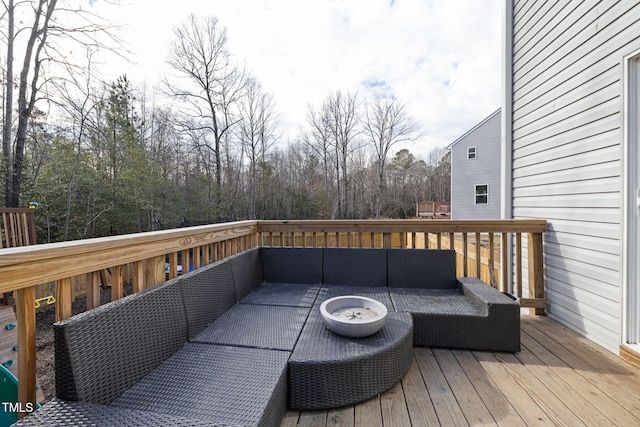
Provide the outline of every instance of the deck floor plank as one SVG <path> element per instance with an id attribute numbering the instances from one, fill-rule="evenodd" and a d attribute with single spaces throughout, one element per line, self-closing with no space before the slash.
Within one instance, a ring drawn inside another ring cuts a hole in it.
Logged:
<path id="1" fill-rule="evenodd" d="M 290 410 L 286 412 L 284 416 L 280 427 L 294 427 L 298 426 L 298 422 L 300 414 L 300 411 L 296 411 Z"/>
<path id="2" fill-rule="evenodd" d="M 381 394 L 380 399 L 381 411 L 384 425 L 390 425 L 400 427 L 411 427 L 411 423 L 407 407 L 402 383 L 400 382 L 387 391 Z"/>
<path id="3" fill-rule="evenodd" d="M 423 348 L 415 348 L 414 352 L 427 387 L 432 402 L 441 425 L 463 426 L 468 424 L 464 415 L 434 355 L 431 349 Z"/>
<path id="4" fill-rule="evenodd" d="M 407 407 L 412 424 L 416 426 L 422 425 L 427 426 L 439 425 L 439 421 L 431 400 L 428 398 L 429 394 L 427 389 L 416 359 L 414 357 L 407 375 L 403 378 L 402 382 L 406 400 Z"/>
<path id="5" fill-rule="evenodd" d="M 549 323 L 548 330 L 558 332 L 560 341 L 547 336 L 547 332 L 542 332 L 536 325 L 537 321 L 533 321 L 523 327 L 523 332 L 530 336 L 543 346 L 566 366 L 584 378 L 597 389 L 599 394 L 604 394 L 605 398 L 598 401 L 600 410 L 605 411 L 612 420 L 618 425 L 640 425 L 640 383 L 639 370 L 611 353 L 603 353 L 601 347 L 595 348 L 591 345 L 569 346 L 561 344 L 562 340 L 570 339 L 572 343 L 577 340 L 581 341 L 585 339 L 567 328 L 554 322 Z M 626 423 L 615 421 L 619 419 L 627 419 Z M 627 412 L 634 418 L 626 417 Z M 584 351 L 589 348 L 589 352 Z"/>
<path id="6" fill-rule="evenodd" d="M 495 425 L 496 422 L 482 400 L 451 351 L 444 349 L 432 349 L 433 353 L 445 376 L 460 408 L 469 424 L 475 426 Z"/>
<path id="7" fill-rule="evenodd" d="M 347 407 L 329 410 L 327 416 L 327 421 L 326 426 L 339 427 L 354 427 L 355 421 L 355 409 L 353 405 Z"/>
<path id="8" fill-rule="evenodd" d="M 491 414 L 498 426 L 511 427 L 518 427 L 527 425 L 517 412 L 509 400 L 495 384 L 471 352 L 462 350 L 453 350 L 453 354 L 478 394 Z"/>
<path id="9" fill-rule="evenodd" d="M 355 405 L 355 425 L 363 427 L 365 426 L 378 427 L 383 427 L 382 413 L 380 401 L 380 395 L 365 402 Z"/>
<path id="10" fill-rule="evenodd" d="M 305 411 L 301 412 L 299 417 L 298 426 L 303 427 L 326 427 L 327 424 L 328 412 L 327 410 L 317 410 L 313 411 Z"/>
<path id="11" fill-rule="evenodd" d="M 578 372 L 567 365 L 557 356 L 546 349 L 543 345 L 536 341 L 527 333 L 523 333 L 522 337 L 527 349 L 535 352 L 535 356 L 527 350 L 516 355 L 528 368 L 532 373 L 545 380 L 545 384 L 554 390 L 555 396 L 563 396 L 563 401 L 572 408 L 573 412 L 587 424 L 597 422 L 603 425 L 634 425 L 639 424 L 639 420 L 630 413 L 623 407 Z"/>
<path id="12" fill-rule="evenodd" d="M 497 359 L 493 353 L 487 352 L 473 352 L 474 356 L 485 370 L 492 380 L 502 392 L 509 400 L 520 416 L 528 426 L 548 426 L 553 424 L 548 416 L 536 402 L 510 373 L 502 363 Z"/>
<path id="13" fill-rule="evenodd" d="M 563 396 L 555 395 L 552 390 L 547 386 L 546 381 L 537 377 L 530 372 L 524 364 L 522 364 L 516 355 L 509 353 L 496 353 L 497 359 L 502 362 L 514 377 L 543 410 L 548 414 L 554 424 L 558 425 L 579 426 L 586 426 L 565 403 L 562 399 Z M 526 349 L 521 350 L 526 352 Z"/>
<path id="14" fill-rule="evenodd" d="M 402 381 L 387 392 L 354 406 L 327 411 L 288 411 L 280 427 L 306 426 L 311 427 L 343 426 L 352 427 L 493 425 L 502 426 L 517 426 L 582 425 L 599 427 L 640 425 L 640 369 L 630 364 L 566 327 L 547 317 L 523 315 L 522 320 L 522 351 L 516 354 L 506 353 L 424 348 L 414 348 L 414 360 L 409 371 Z"/>

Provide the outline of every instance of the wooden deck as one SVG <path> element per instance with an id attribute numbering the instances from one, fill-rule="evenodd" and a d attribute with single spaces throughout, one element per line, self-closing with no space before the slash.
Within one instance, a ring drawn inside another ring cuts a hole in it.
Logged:
<path id="1" fill-rule="evenodd" d="M 517 354 L 422 348 L 414 348 L 414 362 L 402 382 L 387 392 L 362 404 L 331 411 L 288 411 L 280 427 L 299 426 L 350 426 L 359 427 L 414 426 L 476 426 L 480 425 L 519 426 L 640 426 L 640 369 L 628 363 L 549 318 L 540 316 L 522 316 L 522 351 Z"/>

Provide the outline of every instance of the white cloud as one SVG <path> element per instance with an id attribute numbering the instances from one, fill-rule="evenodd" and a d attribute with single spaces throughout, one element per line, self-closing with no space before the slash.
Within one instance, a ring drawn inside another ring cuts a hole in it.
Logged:
<path id="1" fill-rule="evenodd" d="M 217 16 L 220 23 L 227 28 L 230 49 L 275 97 L 283 126 L 290 127 L 290 138 L 304 120 L 308 103 L 318 104 L 336 89 L 365 92 L 368 84 L 384 84 L 392 89 L 427 135 L 422 140 L 408 147 L 412 152 L 424 156 L 433 148 L 446 146 L 498 108 L 501 101 L 501 0 L 495 0 L 323 0 L 179 0 L 130 0 L 132 4 L 116 7 L 97 1 L 93 7 L 106 15 L 113 14 L 113 20 L 128 22 L 128 35 L 137 65 L 116 71 L 116 75 L 126 73 L 135 81 L 145 80 L 151 85 L 158 78 L 165 62 L 168 42 L 172 39 L 174 26 L 181 24 L 191 13 Z"/>

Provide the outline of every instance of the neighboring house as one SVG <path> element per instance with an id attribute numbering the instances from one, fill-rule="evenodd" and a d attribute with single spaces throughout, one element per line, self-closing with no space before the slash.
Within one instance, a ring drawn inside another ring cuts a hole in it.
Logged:
<path id="1" fill-rule="evenodd" d="M 544 243 L 544 261 L 549 315 L 611 351 L 640 362 L 640 227 L 638 215 L 640 202 L 640 1 L 523 1 L 506 0 L 505 27 L 505 90 L 503 106 L 503 217 L 508 218 L 542 218 L 549 221 Z"/>
<path id="2" fill-rule="evenodd" d="M 451 216 L 452 220 L 477 219 L 499 219 L 501 215 L 500 207 L 501 187 L 501 162 L 500 158 L 501 150 L 501 119 L 499 109 L 447 147 L 451 153 Z"/>

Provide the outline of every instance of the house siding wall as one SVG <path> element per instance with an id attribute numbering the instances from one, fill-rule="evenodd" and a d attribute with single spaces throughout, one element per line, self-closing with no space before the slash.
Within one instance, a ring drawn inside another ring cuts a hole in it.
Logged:
<path id="1" fill-rule="evenodd" d="M 621 252 L 622 154 L 623 57 L 640 48 L 640 3 L 635 1 L 589 0 L 578 2 L 558 0 L 542 2 L 521 0 L 513 2 L 513 50 L 512 213 L 514 218 L 545 218 L 549 224 L 544 243 L 545 271 L 549 315 L 617 354 L 621 340 L 621 309 L 622 293 Z"/>
<path id="2" fill-rule="evenodd" d="M 496 112 L 467 134 L 462 137 L 451 146 L 451 216 L 453 220 L 476 219 L 500 219 L 501 182 L 500 177 L 500 128 L 501 120 L 500 113 Z M 487 205 L 475 205 L 475 185 L 489 185 L 489 196 Z M 468 159 L 467 155 L 469 147 L 476 147 L 476 159 Z"/>

